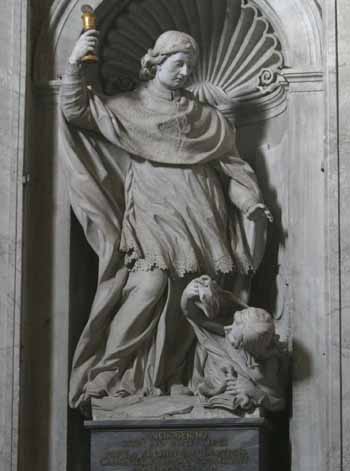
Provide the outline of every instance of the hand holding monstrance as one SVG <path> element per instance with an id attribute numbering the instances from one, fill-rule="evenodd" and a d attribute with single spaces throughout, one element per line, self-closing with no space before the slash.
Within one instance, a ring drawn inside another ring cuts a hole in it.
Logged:
<path id="1" fill-rule="evenodd" d="M 98 35 L 99 33 L 96 29 L 96 16 L 92 7 L 88 5 L 84 5 L 82 8 L 82 16 L 84 33 L 80 37 L 75 45 L 68 62 L 72 63 L 83 62 L 88 63 L 93 63 L 97 62 Z"/>

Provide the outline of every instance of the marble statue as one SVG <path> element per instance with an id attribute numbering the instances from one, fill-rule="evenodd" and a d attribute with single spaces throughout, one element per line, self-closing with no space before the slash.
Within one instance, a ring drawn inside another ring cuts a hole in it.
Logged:
<path id="1" fill-rule="evenodd" d="M 285 346 L 276 334 L 273 320 L 270 314 L 262 309 L 247 306 L 243 304 L 229 292 L 222 289 L 209 276 L 205 275 L 191 281 L 184 291 L 181 303 L 184 314 L 192 326 L 198 341 L 195 356 L 196 371 L 193 380 L 193 390 L 198 394 L 204 407 L 209 408 L 222 408 L 240 414 L 253 411 L 259 407 L 272 411 L 282 410 L 285 406 L 285 391 L 288 363 L 287 352 Z"/>
<path id="2" fill-rule="evenodd" d="M 253 170 L 239 155 L 235 141 L 236 131 L 222 112 L 227 111 L 227 103 L 222 103 L 222 110 L 198 102 L 186 88 L 199 54 L 198 45 L 190 35 L 176 31 L 168 31 L 162 34 L 141 60 L 140 78 L 144 81 L 135 89 L 109 98 L 97 93 L 87 83 L 81 59 L 88 53 L 98 53 L 98 32 L 92 29 L 81 36 L 73 49 L 62 83 L 60 96 L 61 110 L 62 156 L 71 205 L 85 232 L 86 238 L 99 257 L 99 275 L 97 291 L 88 322 L 83 332 L 74 356 L 70 387 L 70 403 L 72 407 L 82 407 L 95 398 L 111 397 L 124 399 L 138 394 L 146 397 L 169 396 L 188 396 L 215 386 L 204 383 L 200 388 L 193 386 L 199 374 L 194 356 L 197 344 L 201 345 L 200 329 L 190 315 L 184 316 L 179 303 L 187 283 L 201 275 L 208 275 L 220 285 L 239 276 L 249 279 L 257 267 L 256 254 L 248 242 L 245 223 L 260 224 L 273 218 L 265 205 Z M 245 399 L 236 399 L 243 409 L 251 405 Z M 273 403 L 272 394 L 264 401 Z"/>

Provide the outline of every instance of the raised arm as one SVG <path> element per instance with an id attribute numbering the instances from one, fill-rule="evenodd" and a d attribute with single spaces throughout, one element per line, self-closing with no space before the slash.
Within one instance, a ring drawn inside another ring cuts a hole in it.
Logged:
<path id="1" fill-rule="evenodd" d="M 60 102 L 62 111 L 67 121 L 72 124 L 85 129 L 97 130 L 96 124 L 89 107 L 88 89 L 83 72 L 82 59 L 87 53 L 92 52 L 96 53 L 96 49 L 98 44 L 98 32 L 94 30 L 89 30 L 80 37 L 74 47 L 69 59 L 65 73 L 63 77 L 60 95 Z"/>

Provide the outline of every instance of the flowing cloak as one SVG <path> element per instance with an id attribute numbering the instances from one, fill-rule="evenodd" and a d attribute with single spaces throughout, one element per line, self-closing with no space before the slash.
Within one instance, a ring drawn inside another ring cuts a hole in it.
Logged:
<path id="1" fill-rule="evenodd" d="M 182 91 L 165 94 L 150 83 L 132 92 L 104 100 L 87 89 L 80 66 L 70 66 L 63 79 L 60 98 L 63 114 L 60 126 L 63 163 L 71 205 L 84 230 L 87 239 L 99 258 L 99 281 L 89 320 L 82 334 L 74 355 L 70 386 L 70 405 L 76 407 L 86 400 L 86 385 L 89 380 L 89 372 L 98 365 L 103 355 L 108 327 L 117 312 L 129 270 L 150 270 L 156 267 L 169 272 L 168 297 L 171 289 L 171 277 L 193 272 L 214 274 L 219 272 L 248 274 L 259 262 L 250 249 L 241 216 L 263 202 L 253 170 L 239 156 L 235 143 L 235 134 L 221 114 L 212 108 L 197 103 L 189 93 Z M 158 317 L 166 316 L 167 301 Z"/>

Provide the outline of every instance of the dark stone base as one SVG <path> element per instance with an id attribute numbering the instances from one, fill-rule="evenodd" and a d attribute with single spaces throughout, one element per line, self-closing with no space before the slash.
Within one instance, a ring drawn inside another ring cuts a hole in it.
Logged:
<path id="1" fill-rule="evenodd" d="M 267 422 L 263 419 L 222 419 L 220 420 L 196 420 L 184 421 L 178 420 L 156 421 L 152 420 L 124 421 L 90 421 L 85 423 L 86 428 L 90 430 L 91 436 L 91 471 L 269 471 L 267 446 L 268 442 L 269 428 Z"/>

